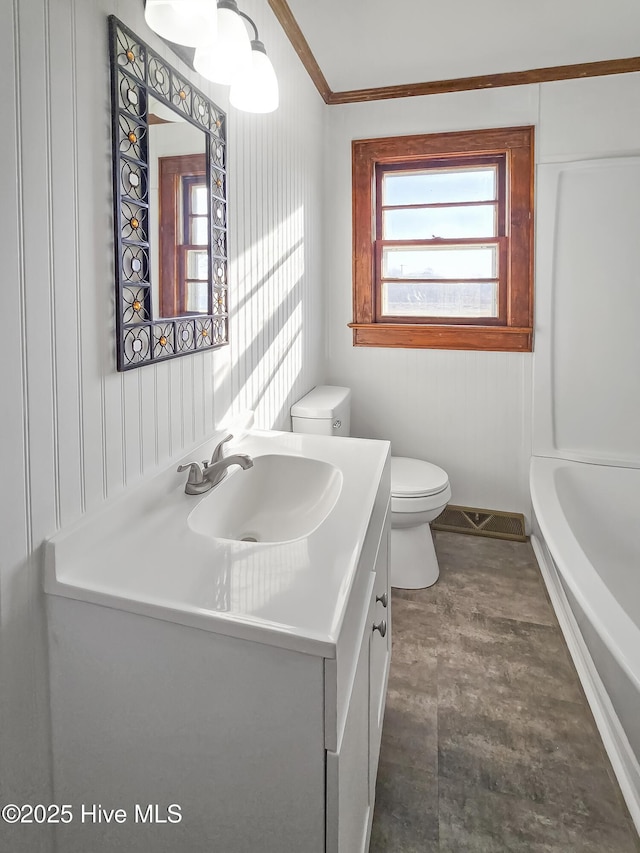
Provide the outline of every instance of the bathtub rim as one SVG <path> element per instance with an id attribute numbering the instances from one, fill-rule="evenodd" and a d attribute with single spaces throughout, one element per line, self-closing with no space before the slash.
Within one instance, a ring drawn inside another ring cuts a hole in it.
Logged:
<path id="1" fill-rule="evenodd" d="M 601 466 L 601 463 L 581 461 L 556 457 L 532 456 L 530 467 L 530 490 L 534 512 L 544 540 L 557 567 L 586 616 L 597 631 L 605 644 L 640 694 L 640 661 L 636 662 L 630 659 L 628 650 L 640 647 L 640 627 L 635 623 L 610 591 L 578 541 L 565 515 L 555 486 L 554 473 L 562 467 L 574 468 L 586 466 Z M 576 566 L 588 569 L 581 573 L 580 584 L 576 579 Z M 597 601 L 597 610 L 592 603 Z"/>
<path id="2" fill-rule="evenodd" d="M 636 832 L 640 835 L 640 767 L 608 693 L 589 650 L 559 577 L 560 572 L 556 565 L 534 514 L 532 525 L 531 543 L 548 593 L 603 743 L 618 782 Z"/>

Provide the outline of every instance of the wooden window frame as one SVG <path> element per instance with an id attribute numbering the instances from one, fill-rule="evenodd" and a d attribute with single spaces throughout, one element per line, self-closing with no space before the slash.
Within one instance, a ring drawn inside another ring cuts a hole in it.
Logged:
<path id="1" fill-rule="evenodd" d="M 533 324 L 533 233 L 534 127 L 517 127 L 473 131 L 361 140 L 352 141 L 353 214 L 353 322 L 348 325 L 353 331 L 353 343 L 357 346 L 397 347 L 532 352 Z M 428 162 L 440 161 L 458 165 L 473 164 L 483 159 L 504 160 L 506 180 L 504 203 L 504 234 L 499 233 L 501 266 L 506 275 L 499 285 L 500 317 L 487 320 L 452 318 L 388 318 L 381 315 L 379 293 L 379 254 L 381 250 L 380 207 L 377 203 L 379 177 L 385 166 L 399 164 L 407 168 L 418 168 Z"/>
<path id="2" fill-rule="evenodd" d="M 187 307 L 188 297 L 188 283 L 196 281 L 204 284 L 209 292 L 209 276 L 205 279 L 188 278 L 188 255 L 190 251 L 195 251 L 209 250 L 209 244 L 195 244 L 191 242 L 193 219 L 206 219 L 208 232 L 209 214 L 194 214 L 192 210 L 192 196 L 191 191 L 194 186 L 202 186 L 206 189 L 206 172 L 203 174 L 199 172 L 181 175 L 181 193 L 182 234 L 180 244 L 176 245 L 177 267 L 177 279 L 181 300 L 177 316 L 184 316 L 200 313 L 196 311 L 189 311 Z"/>
<path id="3" fill-rule="evenodd" d="M 160 317 L 169 317 L 190 316 L 193 312 L 186 312 L 185 271 L 185 258 L 187 250 L 200 247 L 184 243 L 184 223 L 181 224 L 184 200 L 182 185 L 182 178 L 202 177 L 206 180 L 206 154 L 190 154 L 163 157 L 159 158 L 159 244 L 161 252 L 159 272 Z"/>

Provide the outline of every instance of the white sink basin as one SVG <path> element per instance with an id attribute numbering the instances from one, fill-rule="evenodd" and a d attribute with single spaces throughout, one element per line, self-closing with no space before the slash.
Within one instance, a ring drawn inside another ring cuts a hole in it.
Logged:
<path id="1" fill-rule="evenodd" d="M 269 454 L 255 457 L 253 467 L 245 470 L 231 468 L 226 479 L 205 496 L 187 518 L 189 526 L 194 532 L 215 538 L 253 542 L 286 542 L 308 535 L 322 523 L 336 503 L 342 487 L 342 473 L 338 468 L 324 461 L 300 456 Z"/>

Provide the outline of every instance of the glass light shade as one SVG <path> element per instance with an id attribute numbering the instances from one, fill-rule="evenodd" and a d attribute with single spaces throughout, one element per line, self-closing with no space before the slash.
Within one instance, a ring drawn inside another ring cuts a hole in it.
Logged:
<path id="1" fill-rule="evenodd" d="M 215 0 L 146 0 L 145 13 L 145 20 L 149 27 L 160 36 L 177 44 L 194 47 L 215 39 L 217 30 L 217 13 Z"/>
<path id="2" fill-rule="evenodd" d="M 231 85 L 230 94 L 230 103 L 239 110 L 255 113 L 268 113 L 276 110 L 279 104 L 279 90 L 277 78 L 271 62 L 262 46 L 258 47 L 252 48 L 251 62 L 247 69 L 237 77 Z"/>
<path id="3" fill-rule="evenodd" d="M 241 17 L 232 9 L 223 7 L 218 9 L 218 20 L 217 37 L 203 45 L 197 47 L 194 58 L 194 69 L 204 77 L 214 82 L 229 85 L 251 62 L 251 45 L 245 25 Z"/>

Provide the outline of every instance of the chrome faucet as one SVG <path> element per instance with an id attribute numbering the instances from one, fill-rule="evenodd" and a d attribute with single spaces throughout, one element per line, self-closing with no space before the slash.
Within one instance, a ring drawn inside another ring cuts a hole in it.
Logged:
<path id="1" fill-rule="evenodd" d="M 223 445 L 232 439 L 233 435 L 229 434 L 216 447 L 209 462 L 205 461 L 201 465 L 196 462 L 188 463 L 177 468 L 178 473 L 189 469 L 189 473 L 185 489 L 186 494 L 199 495 L 208 491 L 220 483 L 225 477 L 230 466 L 236 464 L 246 470 L 254 465 L 251 457 L 245 454 L 235 454 L 227 457 L 223 457 Z"/>

